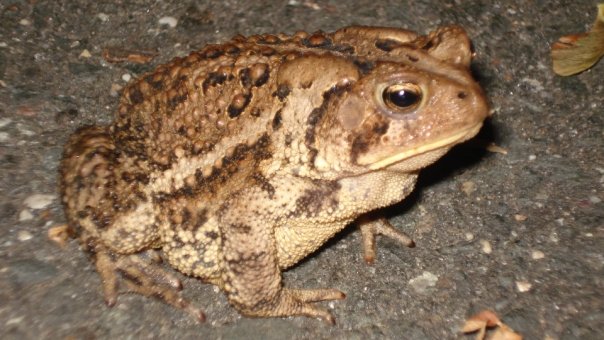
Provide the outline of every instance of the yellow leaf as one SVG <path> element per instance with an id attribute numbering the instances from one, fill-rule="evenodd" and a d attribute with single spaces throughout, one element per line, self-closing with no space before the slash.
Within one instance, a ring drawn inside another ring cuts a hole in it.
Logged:
<path id="1" fill-rule="evenodd" d="M 554 72 L 559 75 L 566 76 L 572 75 L 583 71 L 593 66 L 604 54 L 604 3 L 598 5 L 598 16 L 590 32 L 584 33 L 567 35 L 560 37 L 558 41 L 552 44 L 551 51 Z"/>

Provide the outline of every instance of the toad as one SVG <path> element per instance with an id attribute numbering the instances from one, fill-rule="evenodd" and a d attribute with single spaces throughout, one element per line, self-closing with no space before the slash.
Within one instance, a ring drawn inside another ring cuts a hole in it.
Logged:
<path id="1" fill-rule="evenodd" d="M 107 126 L 89 126 L 78 129 L 67 142 L 61 166 L 62 201 L 71 230 L 92 257 L 103 284 L 106 302 L 113 306 L 119 294 L 128 292 L 157 297 L 203 320 L 203 312 L 181 296 L 179 280 L 159 265 L 151 250 L 159 250 L 167 263 L 178 271 L 219 287 L 241 314 L 258 317 L 308 316 L 334 323 L 333 314 L 317 305 L 318 301 L 343 299 L 345 295 L 337 289 L 285 287 L 280 273 L 308 256 L 344 227 L 356 220 L 361 230 L 366 262 L 375 259 L 375 235 L 384 235 L 410 247 L 413 241 L 382 218 L 371 218 L 367 213 L 403 200 L 412 190 L 420 169 L 436 161 L 452 147 L 476 135 L 489 112 L 484 93 L 470 73 L 471 51 L 468 35 L 458 26 L 443 26 L 424 36 L 403 29 L 353 26 L 330 33 L 237 36 L 225 44 L 210 45 L 183 58 L 176 59 L 143 76 L 125 89 L 113 122 Z"/>

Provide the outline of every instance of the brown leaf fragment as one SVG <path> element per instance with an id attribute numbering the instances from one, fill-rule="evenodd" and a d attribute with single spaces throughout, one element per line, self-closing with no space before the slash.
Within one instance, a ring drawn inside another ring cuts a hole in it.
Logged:
<path id="1" fill-rule="evenodd" d="M 516 333 L 508 326 L 501 322 L 496 313 L 490 310 L 484 310 L 467 319 L 461 331 L 466 334 L 479 331 L 474 339 L 479 340 L 484 340 L 486 335 L 486 328 L 498 327 L 489 338 L 489 340 L 522 340 L 522 336 L 520 334 Z"/>
<path id="2" fill-rule="evenodd" d="M 62 248 L 64 248 L 69 238 L 69 234 L 68 225 L 66 224 L 56 226 L 52 227 L 48 230 L 48 238 Z"/>
<path id="3" fill-rule="evenodd" d="M 604 54 L 604 3 L 598 5 L 598 13 L 597 18 L 590 32 L 567 35 L 560 37 L 558 41 L 552 44 L 551 51 L 551 55 L 553 63 L 553 69 L 556 74 L 563 76 L 568 76 L 579 73 L 588 69 L 600 60 Z"/>
<path id="4" fill-rule="evenodd" d="M 143 64 L 147 63 L 154 59 L 158 54 L 156 51 L 142 50 L 137 50 L 123 49 L 115 47 L 108 47 L 103 49 L 102 56 L 107 62 L 112 63 L 133 62 L 131 63 Z"/>

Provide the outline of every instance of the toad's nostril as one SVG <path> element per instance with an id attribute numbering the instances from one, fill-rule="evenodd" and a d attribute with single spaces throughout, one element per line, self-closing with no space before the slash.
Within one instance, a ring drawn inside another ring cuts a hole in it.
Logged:
<path id="1" fill-rule="evenodd" d="M 457 97 L 461 99 L 465 99 L 467 97 L 467 93 L 463 91 L 459 91 L 461 92 L 458 92 Z"/>

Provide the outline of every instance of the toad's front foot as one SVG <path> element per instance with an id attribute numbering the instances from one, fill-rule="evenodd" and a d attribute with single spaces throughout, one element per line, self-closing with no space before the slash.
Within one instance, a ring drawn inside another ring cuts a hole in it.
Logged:
<path id="1" fill-rule="evenodd" d="M 104 249 L 96 249 L 96 268 L 100 275 L 103 283 L 103 289 L 106 303 L 111 307 L 115 304 L 119 294 L 134 293 L 150 297 L 156 297 L 177 308 L 185 311 L 201 322 L 205 321 L 205 315 L 201 310 L 191 305 L 189 301 L 182 297 L 180 291 L 182 287 L 180 280 L 160 268 L 158 261 L 151 258 L 153 254 L 132 254 L 126 255 L 113 253 Z"/>
<path id="2" fill-rule="evenodd" d="M 363 240 L 364 258 L 367 263 L 372 263 L 375 261 L 376 251 L 375 239 L 376 235 L 382 235 L 390 238 L 402 245 L 410 248 L 415 247 L 415 244 L 411 237 L 395 228 L 384 218 L 379 218 L 374 220 L 368 219 L 360 219 L 359 224 Z"/>

